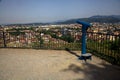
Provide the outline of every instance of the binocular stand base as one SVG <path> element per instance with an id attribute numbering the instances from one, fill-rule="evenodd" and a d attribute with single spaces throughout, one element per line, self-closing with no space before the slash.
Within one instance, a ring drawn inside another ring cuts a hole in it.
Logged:
<path id="1" fill-rule="evenodd" d="M 88 59 L 92 60 L 92 54 L 90 53 L 84 53 L 86 54 L 82 54 L 79 58 L 81 60 L 85 60 L 86 61 Z"/>

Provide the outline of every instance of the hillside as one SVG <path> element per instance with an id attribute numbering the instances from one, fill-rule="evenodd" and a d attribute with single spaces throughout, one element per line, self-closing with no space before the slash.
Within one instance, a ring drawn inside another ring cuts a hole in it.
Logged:
<path id="1" fill-rule="evenodd" d="M 67 24 L 76 23 L 77 19 L 78 20 L 89 22 L 94 22 L 107 23 L 115 23 L 120 22 L 120 15 L 116 15 L 106 16 L 95 15 L 97 16 L 93 16 L 88 18 L 84 18 L 72 19 L 61 22 L 57 22 L 56 24 Z"/>

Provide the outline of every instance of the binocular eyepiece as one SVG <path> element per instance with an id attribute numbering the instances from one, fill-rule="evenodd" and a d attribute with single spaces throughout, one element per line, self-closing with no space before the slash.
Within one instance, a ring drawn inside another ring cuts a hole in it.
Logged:
<path id="1" fill-rule="evenodd" d="M 82 26 L 87 28 L 91 26 L 93 26 L 89 23 L 78 20 L 77 23 L 82 25 Z"/>

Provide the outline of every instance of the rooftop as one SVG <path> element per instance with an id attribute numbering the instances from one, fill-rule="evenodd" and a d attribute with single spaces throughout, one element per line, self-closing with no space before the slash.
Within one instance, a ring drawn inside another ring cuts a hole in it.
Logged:
<path id="1" fill-rule="evenodd" d="M 93 56 L 92 59 L 93 60 L 88 60 L 87 62 L 80 60 L 78 60 L 78 56 L 79 56 L 81 52 L 79 51 L 74 51 L 70 52 L 63 50 L 48 50 L 24 49 L 15 49 L 1 48 L 0 51 L 0 80 L 39 80 L 120 80 L 120 75 L 119 77 L 120 71 L 120 67 L 113 65 L 97 57 Z"/>

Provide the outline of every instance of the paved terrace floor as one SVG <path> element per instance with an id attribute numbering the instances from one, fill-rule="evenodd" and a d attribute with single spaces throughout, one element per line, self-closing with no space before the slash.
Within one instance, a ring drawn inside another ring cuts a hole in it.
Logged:
<path id="1" fill-rule="evenodd" d="M 85 62 L 77 59 L 79 53 L 80 55 L 80 51 L 69 52 L 64 50 L 44 50 L 26 49 L 0 49 L 0 80 L 120 80 L 120 67 L 112 65 L 103 60 L 100 59 L 94 56 L 93 57 L 92 61 L 88 60 L 85 64 Z"/>

